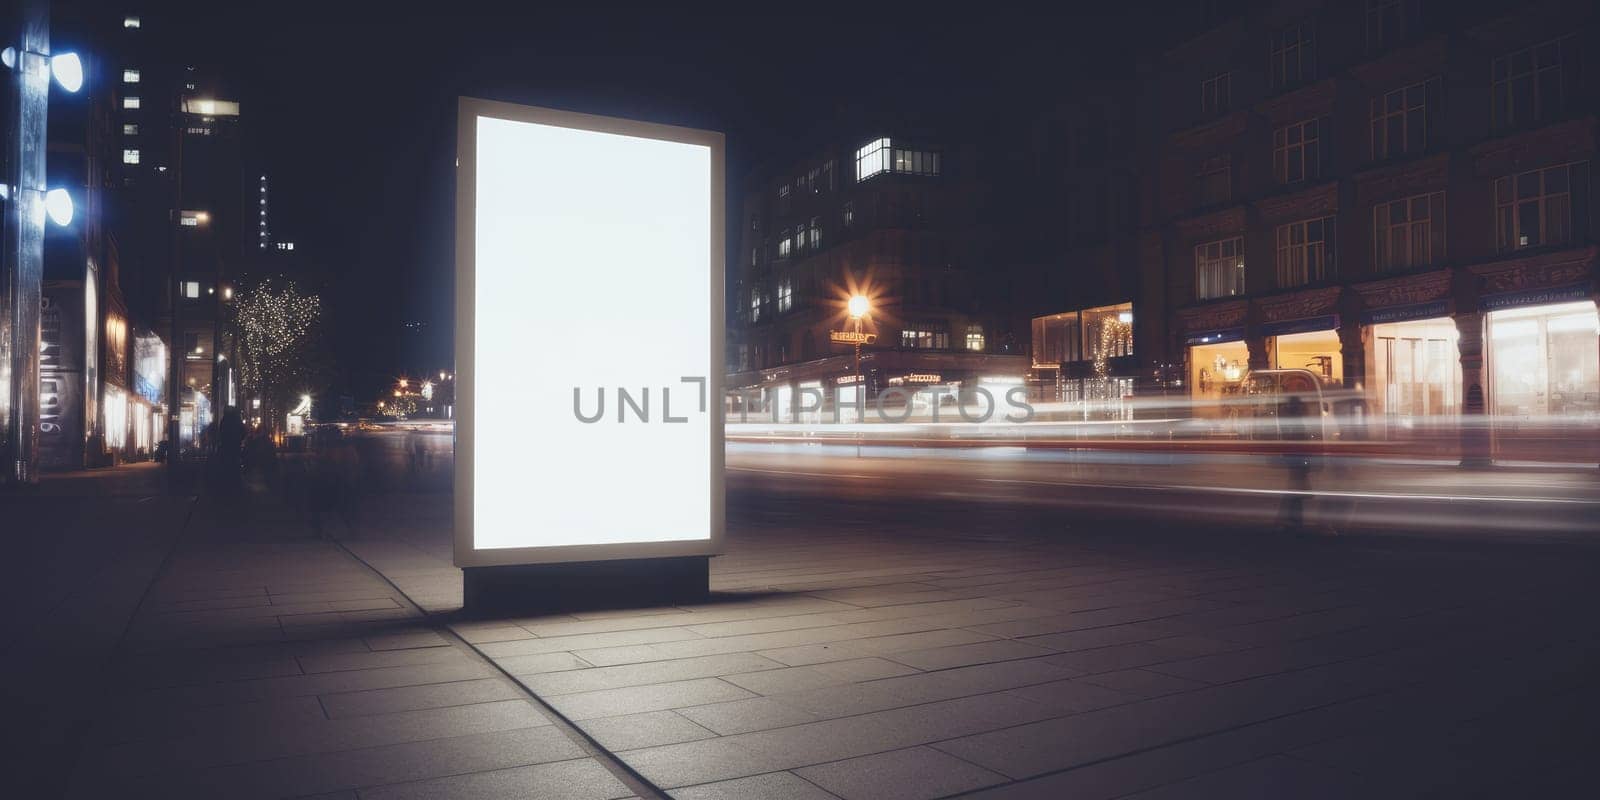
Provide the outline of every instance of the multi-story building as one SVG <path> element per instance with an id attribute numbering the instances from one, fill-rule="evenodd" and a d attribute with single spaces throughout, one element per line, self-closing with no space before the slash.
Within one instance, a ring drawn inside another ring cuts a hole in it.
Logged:
<path id="1" fill-rule="evenodd" d="M 1015 312 L 1028 330 L 1031 396 L 1048 416 L 1072 418 L 1120 418 L 1133 415 L 1130 399 L 1144 382 L 1134 335 L 1134 303 L 1138 290 L 1138 237 L 1139 181 L 1131 82 L 1106 82 L 1076 90 L 1083 99 L 1067 102 L 1040 115 L 1028 127 L 1025 137 L 1010 136 L 988 150 L 997 163 L 991 171 L 994 208 L 991 242 L 1011 284 Z"/>
<path id="2" fill-rule="evenodd" d="M 930 139 L 905 138 L 892 134 L 867 136 L 821 149 L 807 159 L 753 181 L 743 199 L 738 244 L 730 261 L 731 315 L 728 390 L 758 391 L 762 407 L 782 421 L 794 419 L 796 391 L 819 392 L 827 408 L 852 408 L 863 380 L 866 399 L 892 388 L 902 388 L 920 404 L 986 383 L 1002 388 L 1021 383 L 1027 366 L 1003 312 L 1004 285 L 986 273 L 975 208 L 976 164 L 971 149 L 952 149 Z M 869 308 L 860 330 L 876 338 L 862 348 L 858 374 L 853 345 L 833 342 L 834 331 L 855 332 L 846 304 L 853 295 L 868 297 Z"/>
<path id="3" fill-rule="evenodd" d="M 1448 3 L 1419 0 L 1365 0 L 1359 3 L 1287 2 L 1261 7 L 1224 21 L 1165 54 L 1145 78 L 1146 227 L 1141 235 L 1137 338 L 1144 368 L 1181 363 L 1168 386 L 1197 400 L 1198 414 L 1232 391 L 1247 369 L 1304 367 L 1365 393 L 1379 422 L 1426 422 L 1428 418 L 1487 413 L 1497 424 L 1600 417 L 1600 322 L 1596 315 L 1597 211 L 1591 198 L 1600 86 L 1591 46 L 1597 35 L 1595 7 L 1579 3 Z M 1469 459 L 1488 456 L 1488 439 L 1463 434 Z"/>
<path id="4" fill-rule="evenodd" d="M 247 253 L 257 252 L 264 221 L 257 218 L 258 181 L 246 179 L 239 130 L 240 104 L 219 70 L 200 67 L 176 56 L 183 48 L 173 32 L 163 29 L 160 18 L 127 13 L 104 21 L 115 27 L 110 50 L 118 80 L 115 126 L 122 146 L 112 224 L 125 233 L 124 260 L 138 265 L 140 276 L 135 290 L 150 307 L 158 310 L 146 335 L 168 338 L 181 355 L 179 414 L 183 444 L 193 442 L 222 407 L 238 401 L 225 308 Z M 170 368 L 159 378 L 138 382 L 145 389 L 161 388 L 161 402 L 170 394 Z M 177 331 L 173 330 L 173 301 L 177 301 Z M 155 365 L 154 356 L 134 362 Z"/>

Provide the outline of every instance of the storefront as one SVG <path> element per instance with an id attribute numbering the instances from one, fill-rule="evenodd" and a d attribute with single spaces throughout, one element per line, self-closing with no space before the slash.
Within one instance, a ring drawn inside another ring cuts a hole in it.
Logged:
<path id="1" fill-rule="evenodd" d="M 1379 420 L 1409 424 L 1422 418 L 1449 417 L 1460 413 L 1462 394 L 1462 374 L 1458 344 L 1459 333 L 1445 300 L 1375 310 L 1365 314 L 1363 335 L 1367 369 L 1365 383 L 1372 412 Z"/>
<path id="2" fill-rule="evenodd" d="M 1330 381 L 1339 382 L 1344 378 L 1344 367 L 1337 330 L 1339 322 L 1337 316 L 1324 316 L 1314 318 L 1264 325 L 1262 330 L 1265 335 L 1269 366 L 1274 369 L 1307 369 Z"/>
<path id="3" fill-rule="evenodd" d="M 1248 347 L 1244 340 L 1243 327 L 1190 334 L 1185 341 L 1188 347 L 1188 379 L 1191 399 L 1195 401 L 1194 412 L 1196 416 L 1212 416 L 1221 412 L 1221 400 L 1236 393 L 1249 369 L 1249 356 Z"/>
<path id="4" fill-rule="evenodd" d="M 1541 292 L 1522 297 L 1511 295 L 1485 298 L 1484 306 L 1487 310 L 1486 363 L 1488 374 L 1488 408 L 1498 422 L 1549 421 L 1558 423 L 1591 424 L 1600 419 L 1600 315 L 1593 300 L 1582 299 L 1538 305 L 1521 305 L 1528 299 L 1564 299 L 1586 296 L 1586 286 L 1564 291 Z"/>
<path id="5" fill-rule="evenodd" d="M 1030 398 L 1043 403 L 1043 412 L 1051 418 L 1092 419 L 1131 419 L 1136 367 L 1133 345 L 1134 316 L 1131 301 L 1034 318 L 1032 322 L 1032 368 L 1028 382 Z"/>

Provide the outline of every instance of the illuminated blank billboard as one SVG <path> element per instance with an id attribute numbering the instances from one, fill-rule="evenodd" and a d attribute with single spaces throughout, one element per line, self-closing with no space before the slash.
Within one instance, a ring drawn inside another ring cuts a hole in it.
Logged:
<path id="1" fill-rule="evenodd" d="M 456 562 L 463 566 L 705 555 L 719 545 L 722 523 L 721 365 L 723 358 L 722 136 L 718 133 L 463 98 L 460 107 L 457 186 L 457 357 Z"/>

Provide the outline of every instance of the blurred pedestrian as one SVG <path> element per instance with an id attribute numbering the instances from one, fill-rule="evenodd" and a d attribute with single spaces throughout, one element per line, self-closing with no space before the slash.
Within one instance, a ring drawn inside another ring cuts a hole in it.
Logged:
<path id="1" fill-rule="evenodd" d="M 1305 505 L 1311 491 L 1310 475 L 1312 455 L 1309 450 L 1312 437 L 1310 413 L 1312 408 L 1296 394 L 1289 394 L 1285 402 L 1281 404 L 1278 422 L 1280 438 L 1285 444 L 1281 457 L 1287 473 L 1287 490 L 1279 509 L 1279 528 L 1288 532 L 1300 533 L 1306 530 Z"/>
<path id="2" fill-rule="evenodd" d="M 213 455 L 213 473 L 219 489 L 226 494 L 236 492 L 240 487 L 245 429 L 241 414 L 235 406 L 229 406 L 224 409 L 222 417 L 217 424 L 216 449 Z"/>

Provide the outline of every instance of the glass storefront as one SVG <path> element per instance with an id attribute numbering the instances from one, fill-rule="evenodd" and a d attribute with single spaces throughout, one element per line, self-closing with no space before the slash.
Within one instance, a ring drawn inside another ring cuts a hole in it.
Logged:
<path id="1" fill-rule="evenodd" d="M 1196 402 L 1195 411 L 1197 415 L 1219 412 L 1219 401 L 1236 393 L 1248 371 L 1249 357 L 1247 344 L 1243 340 L 1225 343 L 1197 345 L 1191 346 L 1189 356 L 1189 379 L 1191 390 L 1191 396 Z"/>
<path id="2" fill-rule="evenodd" d="M 1371 325 L 1366 345 L 1368 391 L 1374 413 L 1394 418 L 1452 415 L 1458 413 L 1462 392 L 1462 376 L 1457 344 L 1458 334 L 1453 320 L 1447 317 Z"/>
<path id="3" fill-rule="evenodd" d="M 1280 335 L 1268 338 L 1269 363 L 1276 369 L 1307 369 L 1337 383 L 1343 380 L 1343 364 L 1337 332 L 1333 330 L 1318 331 Z"/>
<path id="4" fill-rule="evenodd" d="M 1487 357 L 1490 374 L 1489 408 L 1495 416 L 1505 418 L 1565 417 L 1572 421 L 1592 421 L 1600 417 L 1600 315 L 1593 300 L 1581 302 L 1494 311 L 1488 315 Z"/>

